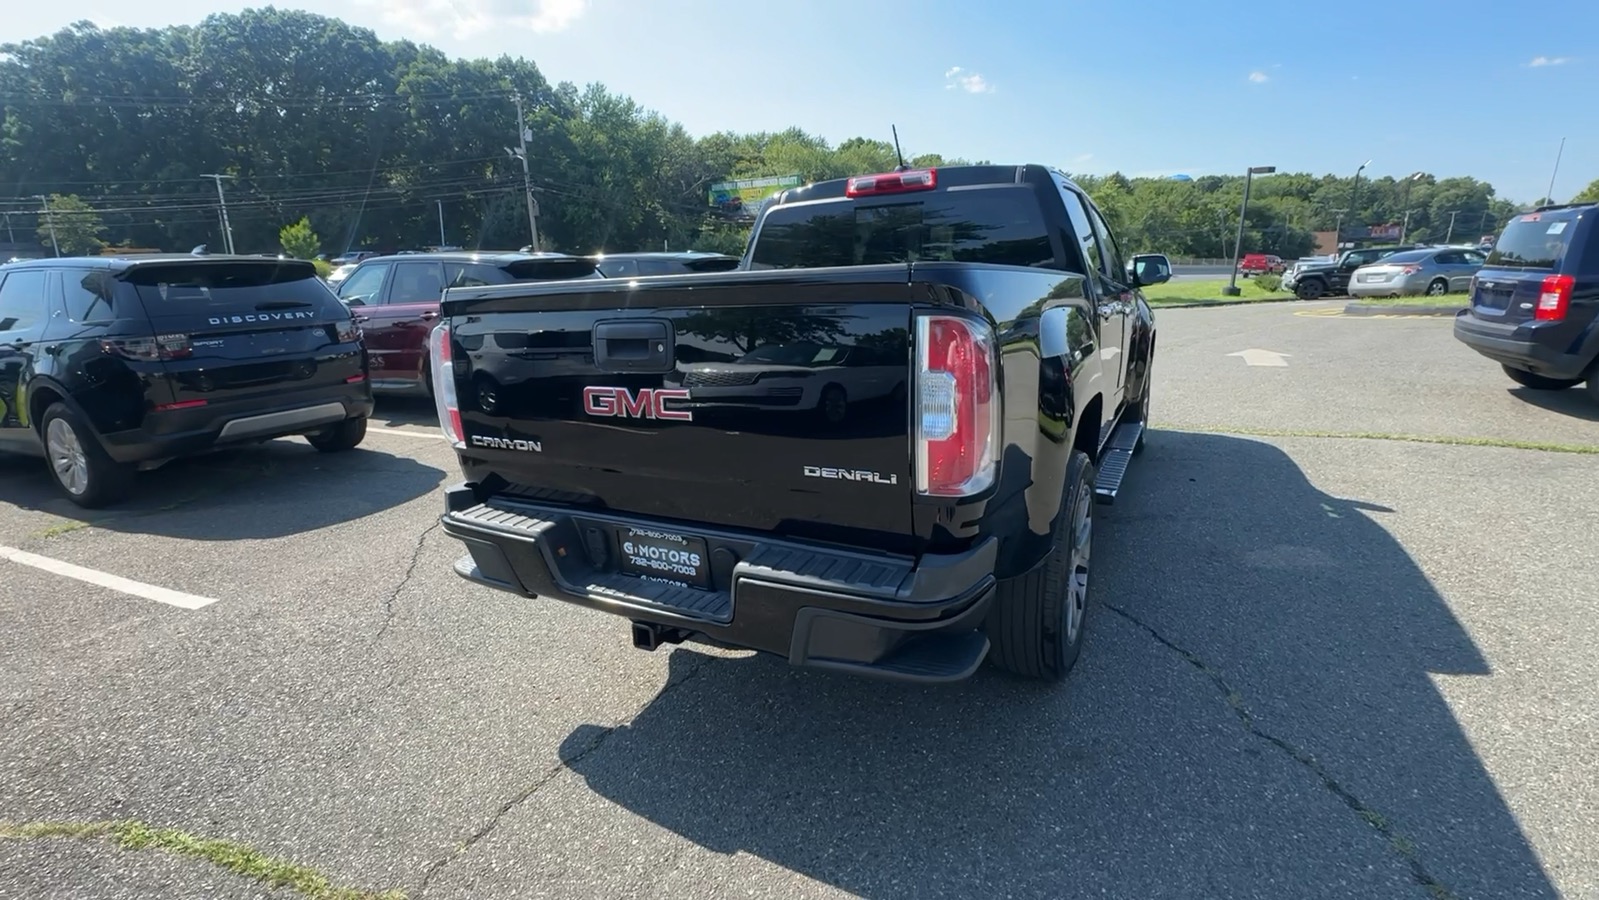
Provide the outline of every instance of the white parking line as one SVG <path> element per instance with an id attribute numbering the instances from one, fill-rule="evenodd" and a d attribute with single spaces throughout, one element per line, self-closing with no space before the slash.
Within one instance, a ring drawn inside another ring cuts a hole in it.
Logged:
<path id="1" fill-rule="evenodd" d="M 16 563 L 127 594 L 190 610 L 198 610 L 218 600 L 151 585 L 31 553 L 0 544 L 0 557 Z"/>
<path id="2" fill-rule="evenodd" d="M 373 427 L 368 429 L 367 434 L 388 434 L 425 439 L 448 440 L 442 433 L 431 433 L 392 427 Z"/>

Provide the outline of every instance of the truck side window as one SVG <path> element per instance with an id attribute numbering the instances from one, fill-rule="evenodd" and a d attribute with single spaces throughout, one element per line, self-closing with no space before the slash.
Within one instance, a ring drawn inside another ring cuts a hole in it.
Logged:
<path id="1" fill-rule="evenodd" d="M 1098 241 L 1080 197 L 1075 191 L 1060 186 L 1061 196 L 1064 203 L 1084 266 L 1083 272 L 1103 272 L 1105 264 Z"/>
<path id="2" fill-rule="evenodd" d="M 1101 270 L 1105 278 L 1115 286 L 1120 287 L 1125 279 L 1125 270 L 1122 256 L 1108 225 L 1089 200 L 1088 212 L 1099 240 L 1101 251 L 1104 257 L 1105 268 Z"/>

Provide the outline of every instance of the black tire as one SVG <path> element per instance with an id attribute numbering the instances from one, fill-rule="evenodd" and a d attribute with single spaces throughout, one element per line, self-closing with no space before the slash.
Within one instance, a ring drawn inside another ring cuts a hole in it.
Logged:
<path id="1" fill-rule="evenodd" d="M 127 493 L 132 481 L 132 469 L 111 459 L 104 450 L 94 432 L 72 408 L 58 401 L 48 407 L 39 423 L 40 438 L 45 450 L 48 469 L 57 488 L 74 504 L 89 509 L 104 507 L 122 499 Z"/>
<path id="2" fill-rule="evenodd" d="M 992 644 L 990 658 L 999 668 L 1027 678 L 1056 682 L 1065 678 L 1077 662 L 1088 623 L 1092 534 L 1094 464 L 1086 453 L 1074 449 L 1068 467 L 1064 511 L 1056 523 L 1052 547 L 1042 563 L 1021 576 L 1000 580 L 985 629 Z"/>
<path id="3" fill-rule="evenodd" d="M 309 442 L 317 450 L 325 453 L 349 451 L 363 442 L 367 429 L 367 418 L 363 416 L 346 419 L 322 432 L 306 436 Z"/>
<path id="4" fill-rule="evenodd" d="M 1143 389 L 1140 397 L 1129 412 L 1131 417 L 1129 421 L 1137 422 L 1143 426 L 1132 450 L 1133 456 L 1143 453 L 1149 428 L 1149 416 L 1153 379 L 1152 381 L 1153 350 L 1152 348 L 1149 358 L 1145 365 L 1143 384 Z"/>
<path id="5" fill-rule="evenodd" d="M 1307 279 L 1297 283 L 1295 287 L 1295 296 L 1301 300 L 1317 300 L 1325 293 L 1326 285 L 1319 279 Z"/>
<path id="6" fill-rule="evenodd" d="M 1427 296 L 1445 296 L 1448 292 L 1448 281 L 1442 278 L 1438 278 L 1430 282 L 1427 288 Z"/>
<path id="7" fill-rule="evenodd" d="M 1502 364 L 1502 369 L 1509 378 L 1519 384 L 1530 389 L 1543 390 L 1564 390 L 1575 386 L 1581 383 L 1583 379 L 1555 379 Z M 1594 379 L 1589 379 L 1589 390 L 1593 391 Z"/>

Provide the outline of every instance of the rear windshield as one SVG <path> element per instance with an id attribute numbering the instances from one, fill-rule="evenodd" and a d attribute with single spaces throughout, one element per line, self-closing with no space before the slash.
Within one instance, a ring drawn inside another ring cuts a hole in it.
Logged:
<path id="1" fill-rule="evenodd" d="M 1007 187 L 901 195 L 861 201 L 840 200 L 772 208 L 756 236 L 751 261 L 753 269 L 864 265 L 930 261 L 954 261 L 1029 266 L 1053 266 L 1054 254 L 1039 204 L 1030 186 Z"/>
<path id="2" fill-rule="evenodd" d="M 316 276 L 313 268 L 302 263 L 291 264 L 219 262 L 137 266 L 124 273 L 123 280 L 133 284 L 146 311 L 152 316 L 200 313 L 245 312 L 302 308 L 323 309 L 339 303 L 330 289 Z"/>
<path id="3" fill-rule="evenodd" d="M 1486 265 L 1496 267 L 1541 269 L 1554 269 L 1562 259 L 1569 244 L 1578 219 L 1578 210 L 1561 210 L 1517 216 L 1507 226 L 1487 258 Z"/>
<path id="4" fill-rule="evenodd" d="M 1435 250 L 1419 250 L 1398 252 L 1381 258 L 1377 261 L 1383 264 L 1402 264 L 1426 260 L 1434 254 Z"/>

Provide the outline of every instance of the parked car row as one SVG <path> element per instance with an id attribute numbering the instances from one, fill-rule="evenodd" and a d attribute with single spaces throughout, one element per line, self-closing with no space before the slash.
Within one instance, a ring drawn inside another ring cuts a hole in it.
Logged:
<path id="1" fill-rule="evenodd" d="M 1350 249 L 1335 257 L 1311 257 L 1298 260 L 1284 271 L 1282 286 L 1304 301 L 1326 296 L 1384 297 L 1414 295 L 1439 295 L 1466 290 L 1471 276 L 1487 257 L 1485 252 L 1473 246 L 1401 244 Z"/>

